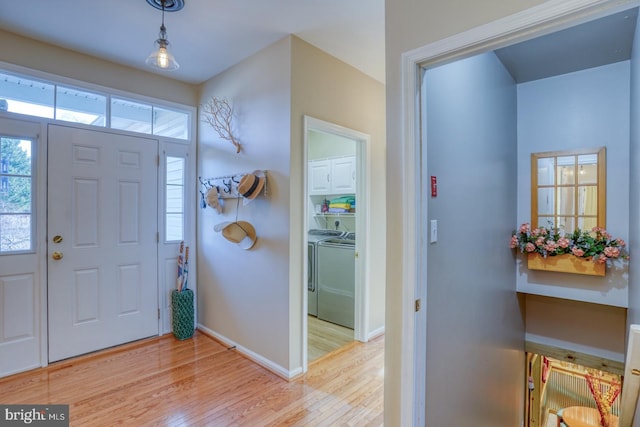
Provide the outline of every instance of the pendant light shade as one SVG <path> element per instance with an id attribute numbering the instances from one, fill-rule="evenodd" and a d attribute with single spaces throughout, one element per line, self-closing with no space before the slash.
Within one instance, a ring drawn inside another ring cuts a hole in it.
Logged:
<path id="1" fill-rule="evenodd" d="M 175 70 L 179 68 L 179 65 L 172 54 L 168 51 L 169 42 L 167 39 L 166 28 L 164 24 L 165 0 L 160 0 L 162 9 L 162 22 L 160 29 L 159 38 L 154 42 L 155 49 L 147 58 L 145 63 L 157 69 L 166 70 Z"/>
<path id="2" fill-rule="evenodd" d="M 179 68 L 179 64 L 178 63 L 168 49 L 169 43 L 166 37 L 166 30 L 163 24 L 161 27 L 160 36 L 154 43 L 156 48 L 146 59 L 146 64 L 158 69 L 167 70 L 175 70 Z"/>

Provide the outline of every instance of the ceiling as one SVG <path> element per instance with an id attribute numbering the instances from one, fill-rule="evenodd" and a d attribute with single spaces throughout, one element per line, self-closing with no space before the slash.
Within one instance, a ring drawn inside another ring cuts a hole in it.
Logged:
<path id="1" fill-rule="evenodd" d="M 157 72 L 182 81 L 197 84 L 205 81 L 289 34 L 293 34 L 358 69 L 381 82 L 385 82 L 384 33 L 384 0 L 184 0 L 185 6 L 181 11 L 165 13 L 165 22 L 171 51 L 180 64 L 180 69 L 170 72 Z M 69 0 L 22 0 L 0 2 L 0 28 L 8 31 L 118 63 L 154 72 L 143 63 L 157 39 L 162 13 L 143 0 L 113 0 L 109 1 Z M 630 59 L 638 9 L 633 9 L 497 50 L 497 54 L 516 81 L 520 83 Z"/>
<path id="2" fill-rule="evenodd" d="M 164 73 L 172 78 L 190 83 L 201 83 L 286 36 L 293 34 L 384 83 L 384 0 L 184 0 L 185 6 L 181 11 L 165 13 L 165 23 L 171 51 L 181 66 L 178 70 Z M 133 67 L 151 71 L 144 62 L 153 49 L 153 43 L 158 36 L 162 13 L 148 4 L 146 0 L 21 0 L 0 2 L 0 29 Z"/>
<path id="3" fill-rule="evenodd" d="M 495 52 L 517 83 L 521 83 L 605 65 L 630 59 L 632 50 L 638 10 L 634 8 L 540 37 L 500 49 Z"/>

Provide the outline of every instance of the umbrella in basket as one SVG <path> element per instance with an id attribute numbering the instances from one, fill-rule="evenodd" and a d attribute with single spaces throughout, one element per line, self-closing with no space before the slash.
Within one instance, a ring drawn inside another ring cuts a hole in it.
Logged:
<path id="1" fill-rule="evenodd" d="M 182 254 L 183 254 L 184 248 L 184 242 L 183 240 L 180 244 L 179 254 L 177 258 L 177 264 L 178 268 L 177 273 L 177 279 L 176 286 L 178 291 L 181 291 L 184 281 L 184 262 Z"/>
<path id="2" fill-rule="evenodd" d="M 183 291 L 187 290 L 188 288 L 187 284 L 188 280 L 188 265 L 189 253 L 189 249 L 188 245 L 185 249 L 185 258 L 184 260 L 182 285 L 180 290 Z"/>

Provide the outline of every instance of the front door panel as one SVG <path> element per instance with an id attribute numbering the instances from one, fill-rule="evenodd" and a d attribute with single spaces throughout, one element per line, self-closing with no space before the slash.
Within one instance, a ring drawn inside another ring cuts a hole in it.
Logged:
<path id="1" fill-rule="evenodd" d="M 157 141 L 149 139 L 54 125 L 49 125 L 48 193 L 48 276 L 49 360 L 54 361 L 158 334 L 157 237 Z"/>

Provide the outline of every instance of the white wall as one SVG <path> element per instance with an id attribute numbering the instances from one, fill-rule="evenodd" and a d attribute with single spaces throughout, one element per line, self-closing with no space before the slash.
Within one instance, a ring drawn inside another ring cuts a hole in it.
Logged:
<path id="1" fill-rule="evenodd" d="M 438 195 L 427 200 L 428 220 L 438 220 L 438 241 L 428 245 L 426 309 L 427 321 L 426 349 L 426 425 L 436 427 L 452 424 L 452 406 L 465 409 L 455 411 L 455 425 L 518 426 L 523 418 L 524 321 L 513 277 L 514 265 L 503 236 L 509 236 L 516 213 L 515 199 L 516 193 L 516 85 L 494 53 L 488 53 L 427 70 L 425 75 L 426 123 L 426 176 L 437 176 Z"/>
<path id="2" fill-rule="evenodd" d="M 518 85 L 518 220 L 514 227 L 522 223 L 531 221 L 531 153 L 606 147 L 606 198 L 607 202 L 606 221 L 607 230 L 614 236 L 628 241 L 629 231 L 629 128 L 630 124 L 629 101 L 630 62 L 625 61 L 595 68 L 525 83 Z M 618 262 L 608 269 L 605 277 L 533 271 L 526 269 L 526 256 L 520 255 L 517 275 L 518 291 L 622 307 L 627 307 L 628 290 L 627 285 L 628 263 Z"/>
<path id="3" fill-rule="evenodd" d="M 308 160 L 332 158 L 333 157 L 352 156 L 356 154 L 356 150 L 355 143 L 351 140 L 337 135 L 333 135 L 322 132 L 311 130 L 308 136 Z"/>
<path id="4" fill-rule="evenodd" d="M 199 286 L 198 315 L 200 325 L 262 359 L 275 370 L 287 376 L 291 367 L 289 356 L 289 258 L 290 104 L 291 96 L 290 39 L 283 39 L 208 81 L 202 86 L 200 104 L 204 103 L 210 96 L 227 97 L 234 107 L 234 130 L 244 149 L 239 155 L 230 143 L 220 139 L 209 125 L 199 121 L 198 175 L 206 178 L 253 171 L 257 169 L 268 170 L 267 197 L 261 196 L 246 206 L 241 202 L 237 211 L 235 199 L 226 199 L 223 214 L 219 215 L 210 208 L 200 210 L 198 220 L 198 282 Z M 219 222 L 235 220 L 237 214 L 238 219 L 250 222 L 256 229 L 258 241 L 251 250 L 245 251 L 227 241 L 212 229 Z"/>

